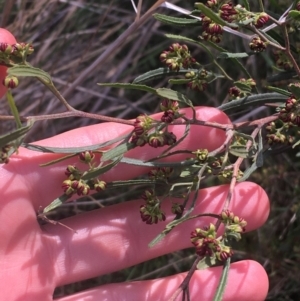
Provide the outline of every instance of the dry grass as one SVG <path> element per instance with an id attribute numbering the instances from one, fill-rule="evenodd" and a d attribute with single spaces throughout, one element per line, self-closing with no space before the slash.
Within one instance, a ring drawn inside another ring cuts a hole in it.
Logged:
<path id="1" fill-rule="evenodd" d="M 160 67 L 158 56 L 171 42 L 164 38 L 164 32 L 171 32 L 195 38 L 201 33 L 191 29 L 171 28 L 158 22 L 150 17 L 131 33 L 130 28 L 136 18 L 130 1 L 73 1 L 41 0 L 37 1 L 1 0 L 0 5 L 1 27 L 6 27 L 15 35 L 18 41 L 32 42 L 36 51 L 29 60 L 31 64 L 50 73 L 56 86 L 72 106 L 80 110 L 123 118 L 132 118 L 141 113 L 150 114 L 157 111 L 158 100 L 150 94 L 98 87 L 97 82 L 129 82 L 142 73 Z M 299 165 L 289 163 L 294 157 L 290 154 L 276 158 L 278 164 L 274 165 L 274 158 L 269 159 L 264 169 L 254 175 L 253 179 L 264 187 L 268 192 L 272 201 L 272 214 L 266 226 L 257 232 L 246 237 L 244 251 L 236 254 L 238 258 L 255 258 L 264 265 L 270 276 L 271 285 L 268 300 L 285 301 L 299 300 L 300 293 L 299 246 L 299 221 L 291 219 L 300 206 L 297 194 L 300 188 L 298 177 Z M 165 256 L 131 269 L 95 279 L 60 288 L 56 292 L 56 296 L 62 296 L 103 283 L 118 281 L 159 277 L 189 269 L 192 259 L 190 250 Z M 23 116 L 55 113 L 64 110 L 60 102 L 38 82 L 32 79 L 22 79 L 20 85 L 14 93 L 17 104 Z M 73 118 L 68 120 L 55 120 L 36 123 L 27 140 L 32 141 L 52 136 L 70 129 L 94 123 L 93 119 Z M 221 80 L 215 82 L 206 92 L 200 95 L 189 92 L 189 96 L 198 104 L 218 106 L 226 99 L 227 83 Z M 268 55 L 263 59 L 251 57 L 243 62 L 254 77 L 264 79 L 271 71 L 270 66 L 273 62 Z M 99 201 L 89 199 L 83 204 L 65 207 L 62 213 L 55 212 L 55 218 L 76 213 L 82 210 L 90 210 L 99 206 Z M 246 43 L 226 35 L 226 44 L 231 46 L 233 51 L 243 51 Z M 202 50 L 191 47 L 193 54 L 205 62 L 206 58 Z M 0 132 L 5 132 L 13 127 L 12 122 L 1 122 Z M 168 85 L 166 80 L 151 82 L 156 88 Z M 8 114 L 8 108 L 5 103 L 0 102 L 0 114 Z M 153 2 L 144 0 L 142 12 L 147 10 Z M 126 32 L 130 34 L 115 47 L 117 41 Z M 192 9 L 192 3 L 173 1 Z M 269 6 L 281 10 L 278 4 L 271 0 Z M 232 76 L 240 76 L 235 70 L 230 70 Z M 109 200 L 114 201 L 114 196 L 108 195 Z M 157 11 L 173 14 L 163 9 Z M 124 191 L 124 200 L 129 196 Z M 261 88 L 263 82 L 257 82 Z M 253 249 L 253 244 L 260 246 Z M 258 116 L 253 113 L 250 118 Z M 282 4 L 286 6 L 285 0 Z"/>

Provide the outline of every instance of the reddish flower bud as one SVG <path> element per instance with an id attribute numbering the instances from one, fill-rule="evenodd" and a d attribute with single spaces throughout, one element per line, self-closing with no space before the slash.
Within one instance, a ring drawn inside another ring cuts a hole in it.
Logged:
<path id="1" fill-rule="evenodd" d="M 81 162 L 88 164 L 88 163 L 92 162 L 95 157 L 95 154 L 91 151 L 83 151 L 85 152 L 81 152 L 79 155 L 79 158 Z"/>
<path id="2" fill-rule="evenodd" d="M 94 184 L 93 189 L 97 191 L 97 192 L 101 192 L 101 191 L 105 190 L 107 185 L 105 181 L 101 181 L 97 180 Z"/>
<path id="3" fill-rule="evenodd" d="M 254 26 L 257 28 L 261 28 L 268 22 L 269 18 L 269 17 L 266 13 L 263 13 L 259 14 L 259 15 L 254 23 Z"/>
<path id="4" fill-rule="evenodd" d="M 0 52 L 4 53 L 8 55 L 12 53 L 13 48 L 12 45 L 10 45 L 6 43 L 0 43 Z"/>
<path id="5" fill-rule="evenodd" d="M 8 76 L 4 79 L 3 84 L 4 86 L 8 88 L 12 89 L 16 87 L 17 87 L 19 82 L 17 77 L 13 76 Z"/>

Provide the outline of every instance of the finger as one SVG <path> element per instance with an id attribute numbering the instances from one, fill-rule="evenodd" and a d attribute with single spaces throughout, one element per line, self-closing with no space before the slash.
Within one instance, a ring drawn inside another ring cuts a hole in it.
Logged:
<path id="1" fill-rule="evenodd" d="M 15 193 L 18 186 L 18 195 L 21 196 L 26 192 L 31 191 L 30 198 L 33 203 L 36 211 L 41 206 L 46 206 L 63 193 L 61 186 L 66 177 L 64 172 L 68 164 L 74 164 L 80 168 L 87 168 L 82 164 L 78 163 L 77 157 L 51 166 L 41 168 L 39 164 L 49 162 L 60 155 L 54 154 L 46 154 L 30 151 L 26 149 L 20 149 L 19 154 L 12 159 L 2 172 L 2 176 L 8 180 L 7 191 L 8 195 L 12 189 Z M 127 125 L 111 123 L 104 123 L 77 129 L 57 136 L 49 139 L 38 142 L 39 145 L 48 146 L 65 147 L 86 146 L 103 142 L 108 141 L 126 133 L 132 132 L 133 127 Z M 202 148 L 206 148 L 212 150 L 220 146 L 224 142 L 225 136 L 225 132 L 219 129 L 208 127 L 192 125 L 190 133 L 184 141 L 174 148 L 174 150 L 184 150 Z M 103 175 L 102 180 L 109 182 L 115 180 L 124 180 L 132 178 L 144 173 L 149 169 L 132 166 L 120 163 L 117 167 Z M 222 112 L 214 108 L 201 107 L 197 109 L 197 119 L 202 120 L 206 120 L 224 124 L 230 123 L 228 117 Z M 161 153 L 164 148 L 155 149 L 150 147 L 145 146 L 136 148 L 125 154 L 128 157 L 138 158 L 143 160 L 151 158 Z M 179 140 L 182 136 L 185 130 L 185 125 L 170 126 L 170 130 L 174 132 Z M 172 157 L 171 160 L 181 160 L 185 158 L 186 154 Z M 192 111 L 185 108 L 186 116 L 192 118 Z M 13 177 L 14 185 L 10 184 Z M 158 114 L 153 117 L 157 118 Z"/>
<path id="2" fill-rule="evenodd" d="M 176 275 L 160 279 L 135 282 L 104 285 L 100 287 L 79 293 L 68 297 L 57 299 L 57 301 L 101 300 L 105 301 L 118 300 L 128 301 L 137 300 L 154 301 L 158 300 L 165 301 L 169 300 L 185 278 L 186 273 Z M 222 300 L 227 301 L 241 300 L 246 301 L 262 301 L 266 298 L 268 290 L 268 278 L 264 269 L 256 261 L 247 260 L 231 264 L 226 288 L 224 296 Z M 222 267 L 217 267 L 200 271 L 196 271 L 192 278 L 189 286 L 190 292 L 190 300 L 212 301 L 222 274 Z M 179 296 L 176 300 L 180 300 Z"/>
<path id="3" fill-rule="evenodd" d="M 161 241 L 152 248 L 148 247 L 149 242 L 155 238 L 174 217 L 170 212 L 168 201 L 163 204 L 163 208 L 166 212 L 167 221 L 154 225 L 148 225 L 142 222 L 139 213 L 139 208 L 143 201 L 131 201 L 73 217 L 62 221 L 62 222 L 76 231 L 76 233 L 58 226 L 48 224 L 44 226 L 46 236 L 57 242 L 56 248 L 53 257 L 56 262 L 57 285 L 61 285 L 74 282 L 119 270 L 156 257 L 192 246 L 190 239 L 190 234 L 195 228 L 207 226 L 211 222 L 216 223 L 215 219 L 208 217 L 197 218 L 184 223 L 174 229 Z M 269 213 L 269 200 L 263 189 L 254 183 L 246 182 L 236 185 L 230 205 L 233 212 L 240 217 L 244 218 L 248 223 L 246 230 L 250 231 L 262 225 L 265 221 Z M 205 213 L 213 213 L 217 214 L 221 212 L 228 189 L 228 185 L 204 189 L 200 191 L 194 214 Z"/>

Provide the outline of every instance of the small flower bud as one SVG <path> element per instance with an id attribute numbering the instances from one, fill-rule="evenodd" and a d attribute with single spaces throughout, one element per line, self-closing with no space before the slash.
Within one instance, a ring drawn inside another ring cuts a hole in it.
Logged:
<path id="1" fill-rule="evenodd" d="M 150 146 L 155 148 L 164 146 L 166 142 L 164 133 L 160 131 L 161 132 L 154 133 L 149 135 L 148 142 L 148 143 Z"/>
<path id="2" fill-rule="evenodd" d="M 13 47 L 10 45 L 6 43 L 0 43 L 0 52 L 4 53 L 8 55 L 12 53 Z"/>
<path id="3" fill-rule="evenodd" d="M 97 191 L 97 192 L 101 192 L 101 191 L 105 190 L 107 185 L 105 181 L 101 181 L 97 180 L 94 184 L 94 185 L 93 189 Z"/>
<path id="4" fill-rule="evenodd" d="M 16 87 L 17 87 L 19 82 L 17 77 L 13 76 L 7 76 L 3 81 L 3 85 L 8 88 L 12 89 Z"/>
<path id="5" fill-rule="evenodd" d="M 79 158 L 81 162 L 88 164 L 88 163 L 92 162 L 95 157 L 95 154 L 91 151 L 83 151 L 85 152 L 81 152 L 79 155 Z"/>
<path id="6" fill-rule="evenodd" d="M 259 14 L 254 23 L 254 26 L 257 28 L 261 28 L 268 22 L 269 18 L 269 17 L 266 13 L 263 13 Z"/>

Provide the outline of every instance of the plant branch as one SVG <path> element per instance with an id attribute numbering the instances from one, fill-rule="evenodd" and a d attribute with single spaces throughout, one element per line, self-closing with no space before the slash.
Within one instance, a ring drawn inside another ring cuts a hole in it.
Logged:
<path id="1" fill-rule="evenodd" d="M 290 43 L 287 30 L 287 27 L 284 23 L 283 29 L 283 33 L 285 44 L 285 52 L 291 61 L 296 72 L 300 80 L 300 69 L 292 54 L 290 50 Z"/>
<path id="2" fill-rule="evenodd" d="M 198 256 L 197 257 L 187 275 L 183 281 L 175 292 L 169 300 L 170 301 L 175 301 L 181 292 L 186 290 L 188 287 L 190 280 L 197 268 L 198 263 L 199 263 L 201 259 L 202 261 L 202 257 Z"/>

